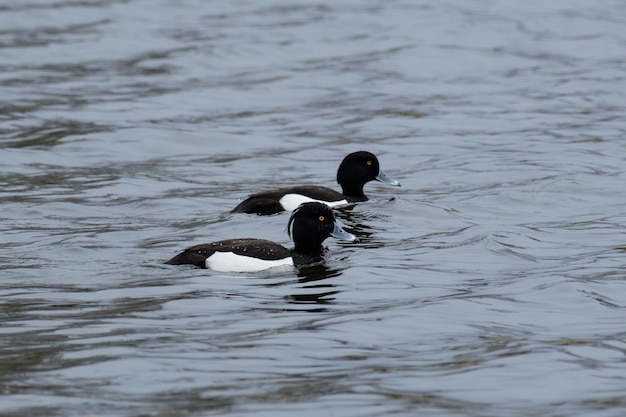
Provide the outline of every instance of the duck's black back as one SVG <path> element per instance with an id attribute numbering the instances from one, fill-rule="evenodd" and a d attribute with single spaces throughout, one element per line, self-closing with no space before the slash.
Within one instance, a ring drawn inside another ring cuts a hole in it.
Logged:
<path id="1" fill-rule="evenodd" d="M 191 264 L 201 268 L 206 268 L 206 259 L 216 252 L 231 252 L 237 255 L 253 257 L 264 260 L 277 260 L 286 258 L 291 256 L 291 252 L 286 248 L 281 245 L 269 240 L 252 238 L 242 238 L 238 239 L 232 239 L 196 245 L 188 248 L 165 263 L 167 264 L 178 265 L 185 264 Z"/>
<path id="2" fill-rule="evenodd" d="M 284 210 L 280 202 L 281 198 L 288 194 L 297 194 L 305 196 L 315 200 L 326 201 L 339 201 L 346 198 L 340 193 L 327 187 L 312 185 L 307 185 L 303 186 L 285 187 L 274 190 L 256 193 L 251 195 L 234 208 L 231 213 L 253 213 L 265 215 L 278 213 Z"/>

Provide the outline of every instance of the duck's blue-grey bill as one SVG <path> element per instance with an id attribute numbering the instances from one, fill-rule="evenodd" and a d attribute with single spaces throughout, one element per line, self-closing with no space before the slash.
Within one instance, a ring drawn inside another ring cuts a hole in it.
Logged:
<path id="1" fill-rule="evenodd" d="M 400 182 L 388 176 L 387 176 L 381 169 L 375 179 L 383 183 L 393 186 L 401 186 Z"/>
<path id="2" fill-rule="evenodd" d="M 331 236 L 337 239 L 352 242 L 357 240 L 356 236 L 343 230 L 336 222 L 334 225 L 333 231 L 331 232 Z"/>

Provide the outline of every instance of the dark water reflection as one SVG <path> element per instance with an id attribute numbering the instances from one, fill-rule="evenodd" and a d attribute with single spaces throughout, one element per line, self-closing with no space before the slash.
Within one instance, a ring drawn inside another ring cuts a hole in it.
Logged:
<path id="1" fill-rule="evenodd" d="M 288 297 L 289 302 L 295 304 L 325 305 L 334 303 L 336 299 L 335 296 L 340 292 L 330 279 L 341 276 L 342 270 L 336 268 L 332 268 L 325 265 L 318 265 L 308 267 L 300 268 L 298 272 L 298 282 L 306 292 L 292 295 Z M 324 311 L 323 308 L 317 311 Z"/>
<path id="2" fill-rule="evenodd" d="M 514 415 L 622 416 L 626 363 L 624 260 L 624 145 L 626 8 L 620 1 L 578 2 L 342 2 L 313 4 L 179 1 L 42 1 L 0 2 L 0 237 L 0 414 L 48 416 L 207 415 L 402 415 L 491 416 Z M 272 186 L 316 183 L 335 188 L 336 167 L 346 154 L 362 148 L 377 154 L 385 171 L 402 182 L 402 189 L 367 183 L 369 201 L 337 209 L 337 217 L 360 242 L 325 241 L 331 251 L 325 264 L 268 274 L 228 274 L 162 265 L 178 249 L 196 243 L 234 237 L 262 237 L 290 246 L 286 216 L 226 215 L 246 195 Z"/>

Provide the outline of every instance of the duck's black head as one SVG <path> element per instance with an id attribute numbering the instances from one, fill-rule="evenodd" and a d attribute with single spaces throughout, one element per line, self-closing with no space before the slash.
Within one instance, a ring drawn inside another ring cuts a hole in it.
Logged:
<path id="1" fill-rule="evenodd" d="M 302 204 L 293 211 L 288 223 L 288 231 L 294 242 L 296 252 L 307 253 L 321 253 L 322 249 L 322 242 L 326 239 L 331 236 L 341 240 L 352 241 L 356 240 L 355 236 L 344 231 L 337 223 L 332 209 L 323 203 L 315 202 L 308 202 Z"/>
<path id="2" fill-rule="evenodd" d="M 385 183 L 389 185 L 400 186 L 399 182 L 387 176 L 380 168 L 379 161 L 375 155 L 366 151 L 359 151 L 347 155 L 343 160 L 338 169 L 337 176 L 337 182 L 341 185 L 344 195 L 352 198 L 356 201 L 363 201 L 368 199 L 363 192 L 363 186 L 368 182 L 375 180 Z"/>

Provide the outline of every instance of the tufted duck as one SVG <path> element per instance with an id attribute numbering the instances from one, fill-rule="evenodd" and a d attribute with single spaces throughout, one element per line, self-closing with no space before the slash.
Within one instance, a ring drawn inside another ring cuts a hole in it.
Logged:
<path id="1" fill-rule="evenodd" d="M 319 201 L 331 207 L 356 202 L 368 200 L 363 191 L 364 185 L 373 179 L 392 186 L 401 186 L 398 181 L 389 177 L 381 170 L 377 157 L 372 152 L 360 151 L 347 155 L 339 166 L 337 174 L 337 182 L 342 186 L 342 193 L 323 186 L 310 185 L 281 188 L 271 191 L 266 191 L 253 194 L 234 208 L 230 213 L 254 213 L 263 215 L 277 213 L 284 210 L 292 211 L 302 203 L 309 201 Z"/>
<path id="2" fill-rule="evenodd" d="M 248 272 L 259 271 L 278 266 L 300 266 L 322 261 L 325 249 L 322 245 L 323 241 L 330 236 L 341 240 L 352 241 L 356 240 L 355 236 L 344 231 L 336 222 L 331 208 L 319 202 L 306 202 L 293 211 L 288 223 L 287 229 L 294 242 L 295 248 L 288 249 L 277 243 L 268 240 L 252 238 L 232 239 L 197 245 L 188 248 L 165 263 L 174 265 L 192 264 L 202 268 L 208 268 L 219 271 L 230 272 Z"/>

